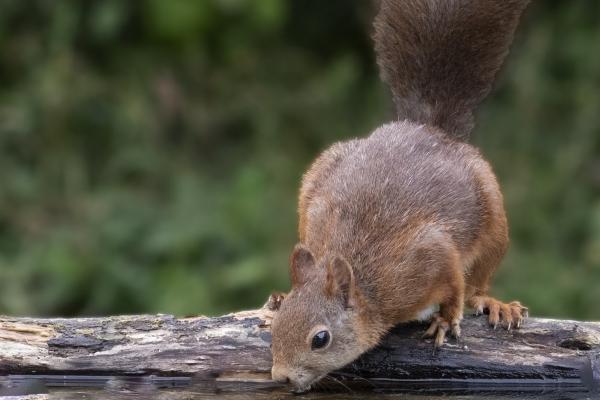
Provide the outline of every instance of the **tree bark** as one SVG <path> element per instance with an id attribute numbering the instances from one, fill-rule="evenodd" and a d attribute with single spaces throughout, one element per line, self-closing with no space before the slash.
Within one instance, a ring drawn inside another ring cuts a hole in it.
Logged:
<path id="1" fill-rule="evenodd" d="M 272 313 L 268 308 L 217 317 L 176 318 L 168 315 L 117 316 L 100 318 L 47 319 L 0 317 L 0 385 L 11 386 L 35 377 L 49 385 L 113 385 L 119 382 L 147 382 L 157 387 L 170 386 L 185 386 L 208 391 L 236 391 L 273 388 L 278 386 L 270 380 L 270 324 Z M 375 348 L 347 367 L 332 374 L 327 390 L 381 390 L 385 389 L 446 391 L 497 390 L 545 390 L 553 386 L 572 391 L 597 390 L 600 383 L 600 322 L 584 322 L 531 318 L 518 330 L 490 329 L 483 317 L 467 316 L 462 324 L 463 336 L 460 342 L 451 339 L 434 354 L 432 341 L 420 338 L 427 326 L 422 323 L 405 324 L 397 327 Z"/>

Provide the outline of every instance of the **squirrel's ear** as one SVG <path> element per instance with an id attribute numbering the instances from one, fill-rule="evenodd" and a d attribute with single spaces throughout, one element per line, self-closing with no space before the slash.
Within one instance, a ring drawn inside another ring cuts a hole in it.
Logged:
<path id="1" fill-rule="evenodd" d="M 286 295 L 285 293 L 279 292 L 273 292 L 269 297 L 267 301 L 263 307 L 271 311 L 278 311 Z"/>
<path id="2" fill-rule="evenodd" d="M 294 249 L 290 259 L 290 274 L 292 286 L 295 287 L 300 286 L 307 282 L 312 275 L 316 273 L 316 263 L 313 254 L 307 248 L 300 244 L 297 244 Z"/>
<path id="3" fill-rule="evenodd" d="M 354 278 L 351 265 L 344 259 L 337 257 L 327 265 L 327 280 L 325 288 L 326 294 L 331 297 L 338 296 L 342 298 L 345 304 L 345 306 L 351 308 L 354 304 L 353 294 L 354 288 Z"/>

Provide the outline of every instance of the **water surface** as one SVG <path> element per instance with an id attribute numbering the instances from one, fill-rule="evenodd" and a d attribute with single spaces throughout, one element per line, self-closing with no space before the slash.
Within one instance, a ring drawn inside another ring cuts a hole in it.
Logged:
<path id="1" fill-rule="evenodd" d="M 5 377 L 0 377 L 0 400 L 5 396 L 24 396 L 17 399 L 37 400 L 54 399 L 157 399 L 174 400 L 217 399 L 243 400 L 250 399 L 266 400 L 271 399 L 328 399 L 342 399 L 437 400 L 441 399 L 458 400 L 511 400 L 518 399 L 567 400 L 600 399 L 600 393 L 590 391 L 583 386 L 567 383 L 560 385 L 549 385 L 514 382 L 495 386 L 474 381 L 468 384 L 429 384 L 426 388 L 421 385 L 407 384 L 404 389 L 385 390 L 380 387 L 366 387 L 362 390 L 350 389 L 342 383 L 332 382 L 322 385 L 317 390 L 301 395 L 292 394 L 284 388 L 272 388 L 260 383 L 250 384 L 246 387 L 230 386 L 222 383 L 217 387 L 211 387 L 187 377 L 162 377 L 152 376 L 132 377 L 40 375 L 36 376 L 10 375 Z"/>

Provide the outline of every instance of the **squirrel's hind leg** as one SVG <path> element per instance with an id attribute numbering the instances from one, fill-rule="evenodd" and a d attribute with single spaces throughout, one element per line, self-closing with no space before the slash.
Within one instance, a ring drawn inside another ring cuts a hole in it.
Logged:
<path id="1" fill-rule="evenodd" d="M 528 309 L 516 301 L 509 303 L 502 302 L 488 295 L 491 279 L 493 275 L 503 258 L 508 246 L 508 228 L 505 213 L 502 205 L 500 192 L 492 172 L 484 166 L 483 173 L 479 178 L 479 184 L 483 189 L 481 195 L 487 207 L 487 220 L 484 226 L 484 231 L 480 233 L 479 240 L 471 251 L 474 257 L 469 257 L 472 261 L 465 266 L 466 296 L 465 294 L 466 304 L 474 309 L 476 314 L 488 313 L 488 323 L 495 328 L 500 324 L 506 329 L 519 328 L 528 313 Z"/>
<path id="2" fill-rule="evenodd" d="M 494 298 L 488 295 L 489 285 L 493 273 L 500 262 L 504 253 L 504 249 L 498 249 L 498 251 L 489 251 L 485 253 L 488 257 L 483 257 L 475 261 L 466 279 L 466 304 L 475 310 L 475 315 L 488 314 L 488 323 L 495 329 L 500 323 L 505 329 L 520 328 L 524 320 L 528 315 L 528 309 L 516 300 L 509 303 L 505 303 Z"/>

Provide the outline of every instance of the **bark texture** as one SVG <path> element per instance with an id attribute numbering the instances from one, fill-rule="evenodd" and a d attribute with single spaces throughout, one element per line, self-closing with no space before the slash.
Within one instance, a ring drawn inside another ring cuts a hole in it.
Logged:
<path id="1" fill-rule="evenodd" d="M 147 315 L 94 318 L 48 319 L 0 317 L 0 385 L 11 386 L 35 378 L 50 386 L 61 385 L 110 387 L 127 383 L 150 384 L 154 387 L 192 387 L 196 390 L 237 392 L 252 389 L 276 388 L 270 380 L 271 357 L 270 350 L 270 331 L 271 311 L 265 308 L 218 317 L 177 318 L 167 315 Z M 478 390 L 546 390 L 551 387 L 579 391 L 597 390 L 600 383 L 600 322 L 583 322 L 530 318 L 520 330 L 490 329 L 482 317 L 470 317 L 463 321 L 463 337 L 459 343 L 451 339 L 434 354 L 431 340 L 420 339 L 427 325 L 420 322 L 400 326 L 393 330 L 379 346 L 344 369 L 335 373 L 328 387 L 340 390 L 426 389 Z"/>

